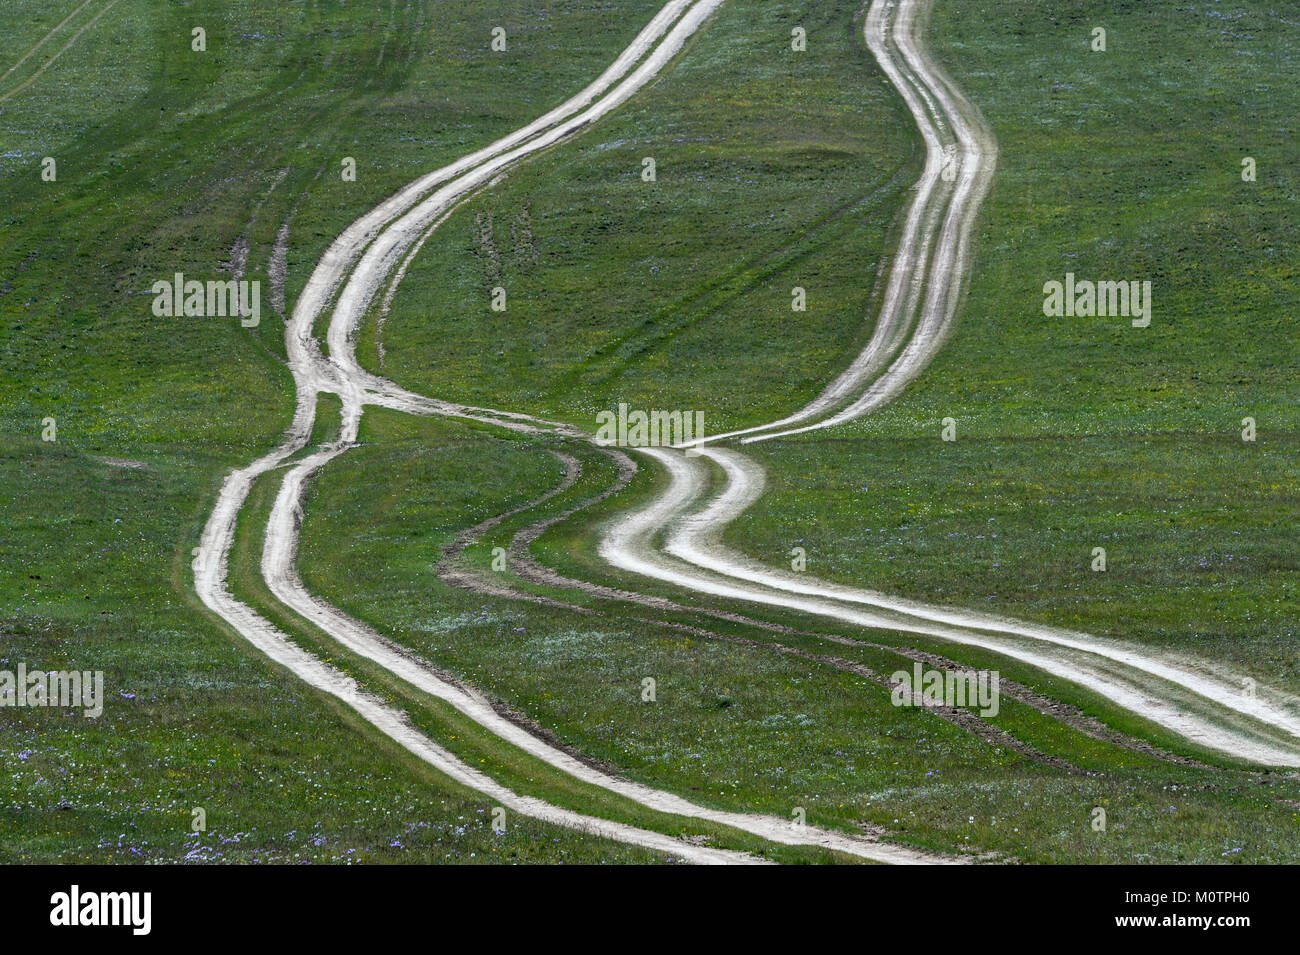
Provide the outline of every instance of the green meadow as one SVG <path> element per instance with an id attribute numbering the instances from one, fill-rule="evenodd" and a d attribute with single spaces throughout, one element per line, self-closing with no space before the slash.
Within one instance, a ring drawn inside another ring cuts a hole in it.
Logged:
<path id="1" fill-rule="evenodd" d="M 442 778 L 341 707 L 270 664 L 196 601 L 188 562 L 223 476 L 273 447 L 294 409 L 282 320 L 320 254 L 344 227 L 406 183 L 530 121 L 595 78 L 657 10 L 655 1 L 281 3 L 119 0 L 43 73 L 0 105 L 0 664 L 104 670 L 108 702 L 98 721 L 60 710 L 0 710 L 0 862 L 645 862 L 664 856 L 519 818 L 494 834 L 488 801 Z M 768 494 L 727 532 L 730 545 L 774 565 L 803 545 L 811 574 L 887 592 L 1023 617 L 1206 657 L 1282 687 L 1296 683 L 1298 409 L 1294 395 L 1296 24 L 1260 0 L 1129 3 L 989 0 L 979 13 L 938 0 L 927 41 L 998 135 L 999 169 L 978 227 L 972 283 L 955 332 L 927 371 L 888 409 L 837 429 L 746 447 L 768 470 Z M 491 570 L 492 548 L 609 488 L 615 469 L 585 444 L 368 409 L 358 445 L 310 485 L 298 566 L 307 587 L 612 771 L 717 808 L 760 812 L 999 862 L 1295 862 L 1300 782 L 1184 743 L 1081 689 L 952 645 L 688 595 L 605 567 L 593 552 L 601 523 L 653 493 L 663 475 L 644 465 L 628 490 L 555 526 L 531 550 L 558 572 L 669 598 L 706 614 L 613 601 Z M 703 410 L 709 432 L 775 419 L 811 399 L 867 341 L 878 274 L 924 154 L 912 120 L 861 41 L 861 3 L 729 0 L 662 77 L 579 137 L 528 162 L 457 209 L 424 244 L 386 315 L 370 314 L 357 343 L 362 364 L 421 394 L 594 425 L 596 412 L 617 406 Z M 255 485 L 231 554 L 230 589 L 461 758 L 514 790 L 582 811 L 787 862 L 843 861 L 650 811 L 562 776 L 337 645 L 274 602 L 258 575 L 262 531 L 279 471 Z M 1205 766 L 1171 763 L 1095 737 L 1010 699 L 987 723 L 1020 745 L 1000 745 L 926 711 L 899 707 L 868 677 L 911 667 L 903 646 L 989 667 Z M 263 285 L 261 321 L 154 318 L 149 289 L 158 278 L 228 278 L 238 262 Z M 1153 281 L 1153 321 L 1043 317 L 1042 285 L 1065 276 Z M 449 586 L 435 569 L 463 529 L 541 496 L 564 476 L 554 450 L 578 456 L 584 471 L 572 489 L 497 526 L 460 556 L 458 565 L 515 598 Z M 15 0 L 0 17 L 0 74 L 78 5 Z M 3 98 L 105 5 L 96 0 L 0 83 Z M 338 403 L 323 398 L 316 437 L 334 433 Z M 494 25 L 507 28 L 507 54 L 487 48 Z M 283 304 L 271 293 L 277 261 L 286 263 Z M 1107 28 L 1107 52 L 1088 51 L 1093 26 Z M 808 51 L 789 49 L 795 25 L 807 28 Z M 1090 570 L 1093 547 L 1107 548 L 1107 571 Z M 1108 810 L 1108 832 L 1089 828 L 1094 808 Z M 808 311 L 791 311 L 793 287 L 806 288 Z M 506 312 L 488 307 L 495 286 L 507 289 Z M 1257 159 L 1257 181 L 1241 181 L 1244 156 Z M 190 50 L 193 27 L 205 27 L 207 51 Z M 57 180 L 41 181 L 43 157 L 57 159 Z M 768 627 L 707 614 L 738 610 Z"/>

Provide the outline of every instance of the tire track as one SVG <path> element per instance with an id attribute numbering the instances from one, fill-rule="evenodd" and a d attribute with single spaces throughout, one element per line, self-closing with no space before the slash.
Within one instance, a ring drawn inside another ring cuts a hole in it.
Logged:
<path id="1" fill-rule="evenodd" d="M 801 630 L 766 620 L 706 607 L 688 606 L 661 597 L 649 596 L 561 575 L 537 562 L 528 549 L 549 529 L 594 506 L 625 488 L 635 472 L 635 464 L 619 451 L 605 448 L 622 465 L 613 486 L 562 511 L 523 527 L 512 536 L 508 551 L 514 575 L 524 582 L 550 588 L 581 591 L 606 601 L 639 605 L 661 611 L 705 615 L 775 634 L 806 637 L 852 647 L 860 647 L 889 652 L 943 671 L 964 672 L 970 668 L 938 654 L 900 646 L 893 646 L 841 635 Z M 537 508 L 570 488 L 581 470 L 579 462 L 569 454 L 552 451 L 567 466 L 563 482 L 532 501 L 481 522 L 459 534 L 437 565 L 437 575 L 448 584 L 481 593 L 559 607 L 582 614 L 599 613 L 593 608 L 510 587 L 458 564 L 465 547 L 513 516 Z M 1004 676 L 999 676 L 1000 694 L 1028 706 L 1092 738 L 1172 763 L 1206 769 L 1215 768 L 1188 757 L 1176 755 L 1142 740 L 1117 731 L 1071 705 L 1048 698 Z M 648 624 L 691 631 L 703 637 L 757 647 L 815 660 L 838 669 L 854 670 L 862 665 L 842 658 L 818 654 L 773 641 L 758 641 L 667 621 L 636 618 Z M 1040 762 L 1052 764 L 1055 759 L 1012 737 L 1013 742 L 967 723 L 969 729 Z M 1076 769 L 1062 761 L 1057 768 Z M 939 708 L 938 715 L 947 719 L 946 711 Z"/>
<path id="2" fill-rule="evenodd" d="M 408 412 L 465 418 L 527 432 L 553 426 L 530 416 L 470 407 L 418 396 L 360 369 L 353 355 L 353 338 L 364 314 L 384 280 L 420 236 L 435 228 L 460 201 L 530 155 L 570 138 L 625 101 L 657 75 L 702 26 L 723 0 L 671 0 L 609 69 L 581 94 L 515 133 L 415 182 L 349 226 L 324 254 L 295 305 L 285 339 L 298 397 L 294 420 L 281 446 L 225 479 L 195 559 L 196 588 L 201 599 L 259 649 L 315 687 L 342 699 L 375 727 L 451 777 L 535 817 L 703 862 L 755 862 L 747 854 L 695 847 L 659 834 L 576 814 L 507 791 L 417 733 L 396 712 L 360 692 L 347 677 L 300 648 L 226 590 L 227 561 L 237 518 L 253 481 L 307 446 L 320 392 L 338 393 L 343 405 L 341 439 L 298 461 L 285 475 L 269 517 L 261 570 L 274 597 L 353 652 L 380 664 L 404 682 L 451 704 L 505 741 L 577 778 L 661 812 L 720 823 L 784 845 L 814 845 L 877 861 L 900 862 L 960 861 L 810 826 L 797 829 L 784 819 L 700 808 L 677 796 L 604 773 L 538 738 L 497 712 L 480 694 L 442 678 L 437 671 L 371 629 L 307 593 L 294 568 L 304 488 L 315 472 L 354 445 L 364 406 L 374 404 Z M 338 297 L 327 332 L 330 354 L 327 361 L 313 336 L 313 326 L 337 291 Z M 559 432 L 577 436 L 577 432 L 554 425 Z"/>
<path id="3" fill-rule="evenodd" d="M 94 26 L 120 0 L 111 0 L 92 18 L 74 33 L 72 37 L 48 60 L 27 79 L 0 97 L 0 102 L 5 102 L 30 86 L 51 66 L 88 30 Z M 87 4 L 83 5 L 56 27 L 19 61 L 9 72 L 14 70 L 55 32 Z"/>
<path id="4" fill-rule="evenodd" d="M 1193 661 L 1164 659 L 1141 647 L 955 608 L 935 607 L 760 566 L 718 544 L 718 535 L 762 493 L 761 468 L 734 451 L 705 447 L 696 458 L 666 449 L 640 449 L 667 469 L 671 483 L 662 496 L 610 524 L 599 544 L 599 555 L 615 567 L 713 596 L 799 611 L 866 628 L 910 633 L 992 650 L 1085 687 L 1197 744 L 1266 765 L 1300 765 L 1295 739 L 1300 738 L 1300 720 L 1289 695 L 1259 687 L 1255 698 L 1244 694 L 1230 677 Z M 702 511 L 693 511 L 710 486 L 705 460 L 730 468 L 729 483 Z"/>
<path id="5" fill-rule="evenodd" d="M 1256 697 L 1242 692 L 1243 678 L 1200 661 L 1162 656 L 1146 648 L 954 608 L 936 607 L 762 567 L 720 545 L 721 531 L 762 495 L 762 468 L 736 451 L 713 446 L 720 438 L 735 437 L 743 444 L 800 434 L 853 420 L 894 399 L 925 368 L 951 329 L 965 281 L 973 223 L 992 179 L 997 147 L 982 117 L 927 55 L 917 34 L 933 0 L 874 0 L 863 27 L 867 43 L 913 113 L 927 147 L 927 160 L 891 272 L 876 332 L 866 348 L 839 378 L 803 410 L 775 422 L 681 445 L 682 450 L 641 449 L 667 469 L 673 482 L 661 497 L 608 527 L 598 553 L 613 566 L 715 596 L 794 609 L 862 626 L 914 633 L 992 650 L 1087 687 L 1127 709 L 1198 744 L 1266 765 L 1300 766 L 1300 700 L 1274 689 L 1260 688 Z M 701 510 L 697 509 L 711 482 L 701 458 L 723 469 L 723 489 Z M 947 187 L 940 171 L 951 157 L 960 157 L 960 172 Z M 907 340 L 891 363 L 887 358 L 905 336 Z"/>
<path id="6" fill-rule="evenodd" d="M 0 77 L 1 82 L 14 72 L 41 47 L 74 18 L 94 0 L 83 0 L 83 2 L 35 43 L 10 67 Z"/>

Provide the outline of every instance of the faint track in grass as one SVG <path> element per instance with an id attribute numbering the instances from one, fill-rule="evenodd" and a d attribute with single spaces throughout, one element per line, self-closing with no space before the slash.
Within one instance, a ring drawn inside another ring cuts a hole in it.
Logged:
<path id="1" fill-rule="evenodd" d="M 32 46 L 10 67 L 0 77 L 0 82 L 4 81 L 10 74 L 14 72 L 41 47 L 79 13 L 95 0 L 83 0 L 82 3 L 44 35 Z"/>
<path id="2" fill-rule="evenodd" d="M 69 40 L 28 78 L 7 92 L 0 95 L 0 103 L 7 101 L 30 86 L 48 69 L 88 30 L 92 28 L 105 14 L 117 4 L 119 0 L 109 0 L 109 2 L 85 24 L 75 32 Z M 37 44 L 38 47 L 66 22 L 66 20 Z M 8 72 L 15 70 L 37 47 L 34 48 Z M 69 19 L 82 9 L 85 3 L 70 15 Z"/>

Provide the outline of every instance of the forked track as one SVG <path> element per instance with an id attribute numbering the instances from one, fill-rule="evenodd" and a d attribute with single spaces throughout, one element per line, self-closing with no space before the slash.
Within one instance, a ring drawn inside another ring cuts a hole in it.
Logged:
<path id="1" fill-rule="evenodd" d="M 501 738 L 573 777 L 659 811 L 727 825 L 777 843 L 820 846 L 887 863 L 956 861 L 830 830 L 795 828 L 781 818 L 711 810 L 669 793 L 601 772 L 511 723 L 474 691 L 451 682 L 413 654 L 305 591 L 294 567 L 304 488 L 317 471 L 353 445 L 366 404 L 414 413 L 462 417 L 523 431 L 547 430 L 589 440 L 575 429 L 523 415 L 460 405 L 416 395 L 358 367 L 353 339 L 365 313 L 422 241 L 464 199 L 538 151 L 564 141 L 624 102 L 662 70 L 723 0 L 672 0 L 593 86 L 522 130 L 417 181 L 347 228 L 322 257 L 294 308 L 285 339 L 298 396 L 294 421 L 284 443 L 225 480 L 195 561 L 196 586 L 202 600 L 266 654 L 320 690 L 340 698 L 388 736 L 451 777 L 525 814 L 702 862 L 754 862 L 747 854 L 695 847 L 663 835 L 579 814 L 512 793 L 420 735 L 393 709 L 361 692 L 350 679 L 303 649 L 226 590 L 226 566 L 237 518 L 253 482 L 307 446 L 320 392 L 339 394 L 343 408 L 340 439 L 293 464 L 280 486 L 266 530 L 261 571 L 275 597 L 351 651 L 378 663 L 405 683 L 445 701 Z M 720 548 L 715 537 L 762 489 L 762 471 L 736 452 L 708 445 L 693 453 L 660 449 L 649 452 L 668 469 L 673 481 L 663 497 L 615 524 L 601 544 L 601 554 L 614 565 L 708 594 L 798 609 L 862 625 L 906 631 L 987 647 L 1080 682 L 1192 739 L 1268 762 L 1299 762 L 1289 738 L 1300 736 L 1300 721 L 1279 696 L 1246 704 L 1228 698 L 1222 678 L 1155 658 L 1149 651 L 948 608 L 936 608 L 766 570 Z M 840 423 L 871 410 L 898 394 L 927 364 L 951 327 L 963 286 L 971 229 L 992 175 L 995 147 L 976 111 L 923 53 L 915 32 L 929 0 L 874 0 L 866 20 L 867 43 L 915 116 L 927 146 L 927 164 L 907 217 L 875 334 L 866 351 L 812 404 L 789 418 L 737 435 L 744 440 L 763 440 Z M 720 495 L 695 514 L 710 485 L 709 461 L 722 468 L 728 482 Z M 325 359 L 314 337 L 314 325 L 333 300 Z M 1159 686 L 1133 689 L 1133 672 L 1154 679 Z M 947 177 L 944 163 L 954 151 L 958 175 Z"/>
<path id="2" fill-rule="evenodd" d="M 387 276 L 417 242 L 459 202 L 517 162 L 571 136 L 625 101 L 661 70 L 723 0 L 671 0 L 607 72 L 577 97 L 516 133 L 416 182 L 349 227 L 327 250 L 297 302 L 285 337 L 298 395 L 295 419 L 284 442 L 276 450 L 227 477 L 203 534 L 195 565 L 196 587 L 201 599 L 262 651 L 312 685 L 343 700 L 377 728 L 453 778 L 525 814 L 701 862 L 759 862 L 745 853 L 697 847 L 656 833 L 570 812 L 510 792 L 420 735 L 393 709 L 360 691 L 352 680 L 301 648 L 226 589 L 226 567 L 238 514 L 254 481 L 306 446 L 320 392 L 338 393 L 343 405 L 341 438 L 300 461 L 287 472 L 271 511 L 262 559 L 262 574 L 276 597 L 353 652 L 377 662 L 408 684 L 447 702 L 506 741 L 576 778 L 658 811 L 723 824 L 780 844 L 819 846 L 868 859 L 901 863 L 961 861 L 767 816 L 720 811 L 697 806 L 680 797 L 595 770 L 502 717 L 479 694 L 448 681 L 418 658 L 305 591 L 294 568 L 302 492 L 313 473 L 353 445 L 365 405 L 374 404 L 410 412 L 468 418 L 520 430 L 552 429 L 577 436 L 571 429 L 525 416 L 457 405 L 417 396 L 361 369 L 354 360 L 352 336 Z M 329 328 L 330 357 L 324 359 L 313 337 L 313 326 L 339 289 Z"/>

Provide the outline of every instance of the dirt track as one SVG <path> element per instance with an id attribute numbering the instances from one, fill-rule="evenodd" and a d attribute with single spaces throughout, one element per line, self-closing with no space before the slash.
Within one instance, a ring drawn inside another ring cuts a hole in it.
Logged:
<path id="1" fill-rule="evenodd" d="M 320 392 L 339 394 L 343 408 L 341 438 L 293 464 L 280 486 L 266 531 L 261 571 L 275 597 L 355 653 L 377 662 L 410 685 L 445 700 L 501 738 L 581 780 L 663 812 L 725 824 L 782 844 L 817 845 L 882 862 L 947 862 L 956 860 L 833 831 L 792 827 L 787 819 L 712 810 L 602 771 L 530 733 L 495 710 L 488 701 L 304 590 L 294 567 L 304 488 L 316 472 L 352 446 L 365 407 L 372 404 L 414 413 L 468 418 L 518 430 L 550 430 L 586 439 L 573 429 L 520 414 L 469 407 L 416 395 L 358 367 L 352 345 L 362 317 L 426 237 L 456 205 L 521 161 L 572 136 L 624 102 L 660 72 L 723 0 L 672 0 L 602 77 L 573 99 L 517 132 L 415 182 L 351 225 L 325 253 L 295 305 L 285 339 L 298 393 L 294 423 L 281 446 L 227 478 L 205 530 L 195 565 L 196 587 L 202 600 L 263 652 L 315 687 L 338 697 L 387 735 L 448 775 L 521 813 L 702 862 L 755 862 L 746 854 L 702 848 L 655 833 L 571 812 L 508 791 L 417 733 L 397 712 L 361 692 L 350 679 L 301 648 L 226 590 L 226 565 L 238 515 L 253 482 L 307 446 Z M 661 448 L 650 452 L 674 477 L 665 496 L 614 525 L 600 549 L 609 562 L 704 593 L 807 610 L 860 625 L 908 631 L 986 646 L 1098 689 L 1111 699 L 1208 745 L 1231 743 L 1234 752 L 1264 761 L 1300 762 L 1286 737 L 1299 735 L 1300 721 L 1280 697 L 1234 706 L 1222 681 L 1126 647 L 1110 647 L 1084 634 L 1053 636 L 1042 628 L 912 603 L 764 570 L 717 547 L 715 535 L 762 491 L 762 472 L 736 452 L 707 445 L 698 457 Z M 980 118 L 921 51 L 914 30 L 926 0 L 874 1 L 866 19 L 867 42 L 915 115 L 927 145 L 927 163 L 907 220 L 873 342 L 817 401 L 789 418 L 743 433 L 743 441 L 763 440 L 825 427 L 864 413 L 896 396 L 927 364 L 951 327 L 964 279 L 971 227 L 992 175 L 995 148 Z M 1085 667 L 1061 648 L 1102 660 L 1116 670 L 1139 670 L 1178 690 L 1166 694 L 1137 690 L 1097 662 Z M 701 515 L 692 513 L 708 489 L 706 459 L 723 466 L 729 483 Z M 315 326 L 332 302 L 325 358 L 315 338 Z M 960 172 L 950 180 L 943 175 L 944 149 L 956 147 Z M 1234 725 L 1221 711 L 1250 717 Z M 659 534 L 669 534 L 664 554 L 657 551 Z M 1197 709 L 1208 701 L 1216 720 Z"/>
<path id="2" fill-rule="evenodd" d="M 962 861 L 811 826 L 794 827 L 787 819 L 706 809 L 676 796 L 599 771 L 520 728 L 474 691 L 454 683 L 379 634 L 306 592 L 294 569 L 303 491 L 312 474 L 352 446 L 365 405 L 374 404 L 415 413 L 465 417 L 519 430 L 547 428 L 576 435 L 574 431 L 526 416 L 458 405 L 417 396 L 361 369 L 353 356 L 353 337 L 360 320 L 388 276 L 417 241 L 463 199 L 515 163 L 578 132 L 620 104 L 655 77 L 723 0 L 672 0 L 596 84 L 517 133 L 421 179 L 358 220 L 331 245 L 296 303 L 286 338 L 299 398 L 293 426 L 281 447 L 227 478 L 203 535 L 194 569 L 199 596 L 258 648 L 314 686 L 345 701 L 372 724 L 448 775 L 525 814 L 702 862 L 761 862 L 743 853 L 702 848 L 647 831 L 569 812 L 507 791 L 414 731 L 396 712 L 360 692 L 351 680 L 302 649 L 225 589 L 226 565 L 238 514 L 254 481 L 305 447 L 312 428 L 318 393 L 338 393 L 343 407 L 340 439 L 296 463 L 285 475 L 268 521 L 261 568 L 273 595 L 349 649 L 376 662 L 412 686 L 443 699 L 503 739 L 575 777 L 657 810 L 731 826 L 780 844 L 821 846 L 872 860 L 901 863 Z M 315 323 L 341 285 L 328 330 L 330 357 L 325 359 L 313 336 Z"/>
<path id="3" fill-rule="evenodd" d="M 739 438 L 741 444 L 795 435 L 840 424 L 870 412 L 900 394 L 927 365 L 951 330 L 966 277 L 971 228 L 992 179 L 997 147 L 983 118 L 928 56 L 918 38 L 929 0 L 874 0 L 864 27 L 867 43 L 911 109 L 929 152 L 891 268 L 875 333 L 865 349 L 818 398 L 794 414 L 772 423 L 684 444 L 700 457 L 660 448 L 645 452 L 669 470 L 673 483 L 660 498 L 611 526 L 601 544 L 599 553 L 613 565 L 697 591 L 800 610 L 864 626 L 921 634 L 994 650 L 1080 684 L 1192 741 L 1266 765 L 1300 766 L 1300 699 L 1274 689 L 1258 688 L 1254 697 L 1243 692 L 1244 678 L 1204 662 L 1159 653 L 1148 648 L 954 608 L 936 607 L 762 566 L 719 545 L 721 531 L 762 495 L 762 468 L 735 450 L 712 446 L 725 437 Z M 721 467 L 725 483 L 720 493 L 700 509 L 711 482 L 701 457 Z M 956 175 L 943 175 L 945 155 L 957 158 Z"/>

